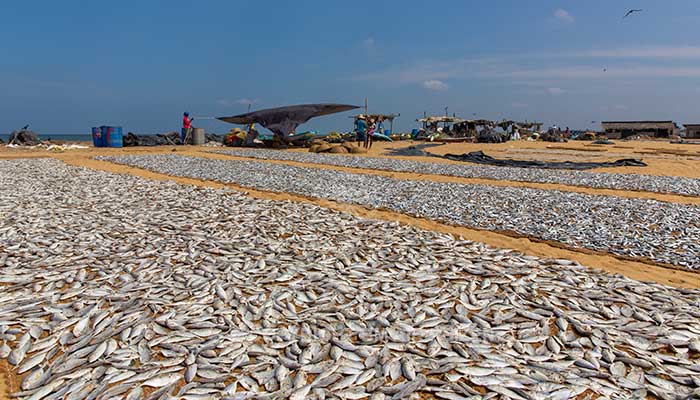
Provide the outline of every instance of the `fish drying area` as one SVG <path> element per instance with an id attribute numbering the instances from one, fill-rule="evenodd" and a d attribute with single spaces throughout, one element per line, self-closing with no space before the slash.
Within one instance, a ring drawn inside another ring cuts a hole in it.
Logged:
<path id="1" fill-rule="evenodd" d="M 700 264 L 700 207 L 655 201 L 524 188 L 458 184 L 426 181 L 412 181 L 323 169 L 301 167 L 252 161 L 220 160 L 174 155 L 149 155 L 141 156 L 106 157 L 102 159 L 171 175 L 233 183 L 245 187 L 280 192 L 288 192 L 306 196 L 390 210 L 458 225 L 492 231 L 515 232 L 521 235 L 560 243 L 571 246 L 636 258 L 644 258 L 689 269 L 696 269 Z"/>
<path id="2" fill-rule="evenodd" d="M 236 156 L 267 160 L 281 160 L 356 168 L 402 172 L 419 172 L 423 174 L 442 175 L 469 178 L 491 179 L 501 181 L 548 183 L 595 188 L 655 192 L 694 196 L 700 196 L 700 179 L 632 174 L 619 174 L 573 171 L 569 171 L 469 165 L 459 165 L 443 163 L 434 163 L 375 157 L 339 157 L 335 155 L 278 151 L 261 149 L 231 149 L 216 152 Z"/>
<path id="3" fill-rule="evenodd" d="M 396 222 L 366 218 L 305 202 L 262 199 L 225 187 L 216 189 L 82 167 L 67 158 L 65 162 L 49 158 L 0 160 L 0 286 L 0 371 L 8 372 L 8 390 L 21 399 L 421 399 L 609 399 L 636 398 L 687 399 L 700 397 L 700 291 L 636 280 L 560 258 L 542 258 Z M 322 165 L 377 170 L 641 191 L 692 196 L 700 194 L 698 179 L 588 172 L 567 172 L 419 162 L 407 160 L 238 149 L 228 154 L 261 160 L 220 159 L 171 154 L 101 155 L 93 162 L 132 167 L 165 175 L 378 209 L 485 231 L 507 232 L 554 243 L 573 249 L 590 250 L 696 273 L 700 266 L 700 207 L 690 204 L 522 187 L 399 179 L 318 167 Z M 268 160 L 308 163 L 302 167 Z"/>

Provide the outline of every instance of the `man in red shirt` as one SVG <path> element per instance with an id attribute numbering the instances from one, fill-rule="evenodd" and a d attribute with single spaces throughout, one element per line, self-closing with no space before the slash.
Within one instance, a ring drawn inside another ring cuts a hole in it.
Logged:
<path id="1" fill-rule="evenodd" d="M 188 112 L 184 112 L 183 119 L 183 123 L 181 133 L 181 140 L 183 145 L 186 144 L 185 141 L 190 132 L 192 128 L 192 122 L 195 118 L 190 118 Z"/>

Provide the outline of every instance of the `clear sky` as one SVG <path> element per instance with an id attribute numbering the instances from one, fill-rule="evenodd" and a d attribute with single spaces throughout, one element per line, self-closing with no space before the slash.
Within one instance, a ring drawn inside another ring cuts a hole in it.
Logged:
<path id="1" fill-rule="evenodd" d="M 154 133 L 179 129 L 181 114 L 186 110 L 196 116 L 225 116 L 245 112 L 250 101 L 255 109 L 307 102 L 340 102 L 361 105 L 367 96 L 371 112 L 402 113 L 397 122 L 400 130 L 410 130 L 425 110 L 430 114 L 454 113 L 462 117 L 529 119 L 575 128 L 598 127 L 598 121 L 614 119 L 672 119 L 681 123 L 700 122 L 700 0 L 606 0 L 382 1 L 263 1 L 86 1 L 7 1 L 0 8 L 0 133 L 7 133 L 28 123 L 39 133 L 88 133 L 91 126 L 104 124 L 123 125 L 125 132 Z M 348 130 L 352 126 L 345 114 L 313 120 L 299 129 Z M 233 126 L 217 121 L 194 121 L 211 132 L 225 132 Z M 631 8 L 645 9 L 623 20 L 623 15 Z"/>

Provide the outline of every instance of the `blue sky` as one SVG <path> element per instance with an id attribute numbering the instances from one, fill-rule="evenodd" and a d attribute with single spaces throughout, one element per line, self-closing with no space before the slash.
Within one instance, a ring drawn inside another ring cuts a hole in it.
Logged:
<path id="1" fill-rule="evenodd" d="M 255 109 L 307 102 L 340 102 L 361 105 L 368 96 L 370 111 L 402 113 L 396 126 L 409 131 L 425 110 L 430 114 L 453 113 L 463 117 L 533 119 L 575 128 L 596 127 L 598 121 L 612 119 L 673 119 L 679 122 L 700 122 L 698 103 L 700 96 L 700 0 L 652 1 L 648 0 L 528 1 L 328 1 L 133 1 L 111 2 L 66 1 L 6 2 L 1 9 L 0 38 L 0 132 L 6 133 L 29 122 L 36 131 L 46 134 L 88 132 L 90 126 L 103 124 L 122 125 L 125 131 L 153 133 L 179 129 L 181 113 L 186 110 L 198 116 L 224 116 L 245 112 L 250 101 Z M 351 124 L 345 114 L 313 120 L 299 129 L 348 130 Z M 213 132 L 225 132 L 233 126 L 217 121 L 202 121 L 198 124 Z M 623 20 L 622 15 L 630 8 L 643 8 L 642 12 Z"/>

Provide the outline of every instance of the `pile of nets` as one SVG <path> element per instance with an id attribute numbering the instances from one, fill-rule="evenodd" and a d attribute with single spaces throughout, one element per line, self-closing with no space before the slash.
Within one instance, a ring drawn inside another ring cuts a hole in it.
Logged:
<path id="1" fill-rule="evenodd" d="M 36 133 L 29 130 L 23 129 L 21 130 L 12 132 L 9 137 L 8 144 L 11 144 L 27 146 L 35 146 L 41 144 L 41 141 Z"/>
<path id="2" fill-rule="evenodd" d="M 477 143 L 506 143 L 509 139 L 509 135 L 506 133 L 501 133 L 491 130 L 486 129 L 478 133 L 477 138 Z"/>
<path id="3" fill-rule="evenodd" d="M 181 134 L 178 132 L 172 131 L 170 132 L 153 135 L 140 135 L 130 132 L 127 135 L 123 137 L 123 147 L 142 146 L 152 146 L 175 145 L 182 145 Z M 221 143 L 223 140 L 223 136 L 214 134 L 205 134 L 206 142 L 217 142 Z"/>
<path id="4" fill-rule="evenodd" d="M 557 130 L 551 130 L 550 128 L 550 130 L 541 134 L 540 139 L 541 140 L 547 142 L 567 142 L 567 139 L 563 137 L 561 131 Z"/>
<path id="5" fill-rule="evenodd" d="M 634 159 L 622 159 L 611 162 L 573 162 L 569 161 L 559 162 L 533 161 L 526 160 L 496 159 L 487 155 L 481 151 L 467 153 L 460 155 L 448 154 L 443 157 L 452 160 L 480 164 L 509 167 L 526 168 L 554 169 L 583 170 L 606 167 L 617 167 L 630 166 L 643 167 L 648 165 L 640 160 Z"/>
<path id="6" fill-rule="evenodd" d="M 596 133 L 592 132 L 585 132 L 575 137 L 574 140 L 588 141 L 592 141 L 596 140 Z"/>

